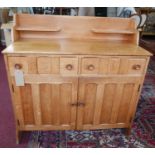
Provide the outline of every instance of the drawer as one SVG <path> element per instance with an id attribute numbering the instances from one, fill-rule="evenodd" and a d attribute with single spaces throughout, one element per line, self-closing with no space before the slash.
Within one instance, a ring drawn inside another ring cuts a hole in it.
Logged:
<path id="1" fill-rule="evenodd" d="M 14 71 L 16 67 L 17 68 L 23 71 L 24 74 L 33 74 L 37 73 L 36 62 L 36 57 L 8 57 L 8 64 L 9 70 L 11 75 L 14 75 Z"/>
<path id="2" fill-rule="evenodd" d="M 9 68 L 11 75 L 14 75 L 14 71 L 16 67 L 17 68 L 23 71 L 24 74 L 59 74 L 59 66 L 60 68 L 59 64 L 60 58 L 58 57 L 46 57 L 43 56 L 39 57 L 8 57 L 8 62 Z"/>
<path id="3" fill-rule="evenodd" d="M 61 74 L 77 74 L 78 72 L 78 58 L 76 57 L 65 57 L 55 56 L 51 57 L 45 56 L 37 57 L 8 57 L 8 62 L 9 68 L 11 75 L 14 75 L 14 72 L 15 68 L 18 68 L 23 71 L 24 74 Z"/>
<path id="4" fill-rule="evenodd" d="M 83 57 L 82 59 L 81 57 L 81 61 L 80 72 L 82 74 L 97 74 L 99 71 L 99 58 L 87 57 Z"/>
<path id="5" fill-rule="evenodd" d="M 65 75 L 77 75 L 79 69 L 80 73 L 81 74 L 85 74 L 104 75 L 108 75 L 125 74 L 130 75 L 139 74 L 143 74 L 146 66 L 147 58 L 135 57 L 127 57 L 123 56 L 119 57 L 112 57 L 108 56 L 102 57 L 81 57 L 79 62 L 81 63 L 79 65 L 78 62 L 78 57 L 74 57 L 70 56 L 66 57 L 67 56 L 51 56 L 53 57 L 47 56 L 36 57 L 31 56 L 23 57 L 8 57 L 8 64 L 11 75 L 14 75 L 14 71 L 16 67 L 21 69 L 24 73 L 25 74 L 53 74 L 60 75 L 58 74 Z"/>
<path id="6" fill-rule="evenodd" d="M 78 72 L 78 58 L 76 57 L 61 57 L 60 60 L 60 74 L 72 75 L 76 75 Z"/>
<path id="7" fill-rule="evenodd" d="M 147 59 L 143 58 L 129 58 L 127 62 L 126 62 L 128 67 L 127 70 L 127 72 L 125 73 L 130 74 L 140 74 L 144 73 L 145 68 Z"/>
<path id="8" fill-rule="evenodd" d="M 127 56 L 113 57 L 108 56 L 106 57 L 82 57 L 81 60 L 80 73 L 83 74 L 87 74 L 104 75 L 117 75 L 124 74 L 128 75 L 139 74 L 143 74 L 146 66 L 147 58 L 135 57 L 125 57 Z"/>

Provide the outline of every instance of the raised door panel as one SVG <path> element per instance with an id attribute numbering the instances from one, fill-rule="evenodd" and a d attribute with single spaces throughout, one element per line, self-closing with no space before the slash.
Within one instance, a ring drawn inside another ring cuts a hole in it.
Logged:
<path id="1" fill-rule="evenodd" d="M 78 105 L 77 122 L 77 128 L 80 129 L 88 129 L 111 128 L 115 128 L 128 127 L 129 125 L 132 114 L 132 110 L 136 107 L 136 101 L 138 93 L 138 89 L 140 82 L 140 78 L 126 77 L 120 77 L 122 78 L 116 77 L 107 78 L 109 77 L 105 78 L 81 78 L 79 81 L 79 90 L 78 101 L 79 107 Z"/>
<path id="2" fill-rule="evenodd" d="M 61 77 L 54 78 L 50 78 L 46 76 L 40 77 L 38 79 L 38 76 L 33 77 L 29 76 L 25 77 L 25 86 L 16 86 L 14 82 L 14 92 L 15 104 L 17 116 L 20 126 L 21 130 L 34 129 L 50 130 L 54 129 L 56 130 L 63 129 L 75 129 L 76 114 L 77 94 L 77 81 L 79 81 L 75 78 L 59 78 Z"/>

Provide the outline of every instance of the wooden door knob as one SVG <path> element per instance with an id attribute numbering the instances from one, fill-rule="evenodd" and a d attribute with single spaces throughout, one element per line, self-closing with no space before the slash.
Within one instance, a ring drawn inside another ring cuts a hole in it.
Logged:
<path id="1" fill-rule="evenodd" d="M 67 65 L 66 66 L 67 71 L 68 70 L 72 70 L 73 69 L 73 65 L 69 64 Z"/>
<path id="2" fill-rule="evenodd" d="M 71 106 L 77 106 L 77 103 L 71 103 Z"/>
<path id="3" fill-rule="evenodd" d="M 78 102 L 78 106 L 84 106 L 86 105 L 82 102 Z"/>
<path id="4" fill-rule="evenodd" d="M 21 69 L 22 67 L 22 65 L 20 64 L 16 64 L 14 65 L 15 69 Z"/>
<path id="5" fill-rule="evenodd" d="M 95 69 L 95 66 L 93 65 L 88 65 L 87 69 L 91 71 Z"/>
<path id="6" fill-rule="evenodd" d="M 140 70 L 141 66 L 137 64 L 138 65 L 133 65 L 133 69 L 136 70 Z"/>

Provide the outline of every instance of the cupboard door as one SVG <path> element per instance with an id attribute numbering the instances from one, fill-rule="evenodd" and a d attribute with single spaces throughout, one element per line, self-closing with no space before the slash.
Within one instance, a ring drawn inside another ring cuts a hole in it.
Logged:
<path id="1" fill-rule="evenodd" d="M 19 87 L 14 84 L 14 93 L 16 112 L 18 119 L 20 125 L 19 126 L 22 130 L 33 129 L 49 130 L 56 129 L 54 130 L 60 129 L 64 130 L 75 129 L 76 114 L 77 96 L 77 86 L 78 82 L 77 78 L 69 78 L 65 77 L 61 78 L 61 77 L 54 78 L 47 76 L 32 75 L 28 75 L 24 77 L 25 82 L 25 86 L 21 86 Z"/>
<path id="2" fill-rule="evenodd" d="M 78 105 L 77 122 L 77 127 L 79 130 L 82 129 L 90 129 L 111 128 L 115 128 L 128 127 L 133 113 L 133 111 L 136 107 L 136 102 L 140 80 L 142 78 L 134 77 L 105 77 L 103 78 L 80 78 L 79 83 Z"/>

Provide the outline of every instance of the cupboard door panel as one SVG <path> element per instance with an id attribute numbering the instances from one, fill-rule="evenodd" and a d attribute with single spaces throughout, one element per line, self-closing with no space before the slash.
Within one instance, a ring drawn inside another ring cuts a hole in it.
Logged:
<path id="1" fill-rule="evenodd" d="M 34 122 L 33 106 L 32 96 L 32 92 L 31 85 L 27 84 L 23 87 L 21 87 L 20 92 L 21 97 L 22 101 L 22 105 L 23 107 L 21 108 L 23 108 L 24 122 L 26 124 L 33 124 Z"/>
<path id="2" fill-rule="evenodd" d="M 71 114 L 70 112 L 71 110 L 71 103 L 72 103 L 70 94 L 72 93 L 72 89 L 70 84 L 62 84 L 60 88 L 60 99 L 61 97 L 60 104 L 61 110 L 60 112 L 61 124 L 69 124 L 69 123 L 71 119 L 71 116 L 70 118 Z"/>
<path id="3" fill-rule="evenodd" d="M 141 78 L 130 77 L 126 78 L 121 77 L 121 78 L 118 77 L 113 79 L 109 78 L 96 78 L 80 78 L 79 83 L 79 89 L 78 102 L 83 103 L 83 106 L 79 106 L 78 108 L 77 119 L 77 128 L 80 129 L 90 129 L 101 128 L 122 127 L 127 127 L 129 123 L 130 114 L 130 110 L 134 108 L 136 105 L 136 100 L 138 93 L 138 87 L 141 80 Z"/>
<path id="4" fill-rule="evenodd" d="M 120 104 L 119 111 L 118 115 L 117 120 L 118 123 L 125 122 L 127 118 L 127 113 L 129 112 L 130 104 L 132 99 L 134 87 L 134 84 L 124 84 L 124 86 L 121 99 Z"/>
<path id="5" fill-rule="evenodd" d="M 95 84 L 87 84 L 85 87 L 85 91 L 86 89 L 85 94 L 86 92 L 85 97 L 85 101 L 84 105 L 85 103 L 84 113 L 84 117 L 83 122 L 86 124 L 92 124 L 93 122 L 92 123 L 93 119 L 94 107 L 94 103 L 96 99 L 96 93 L 97 85 Z"/>
<path id="6" fill-rule="evenodd" d="M 111 114 L 112 110 L 113 103 L 114 101 L 114 97 L 116 90 L 116 84 L 105 84 L 105 88 L 104 93 L 102 100 L 102 104 L 100 122 L 103 123 L 110 123 Z"/>
<path id="7" fill-rule="evenodd" d="M 33 107 L 32 96 L 31 85 L 27 84 L 23 87 L 24 86 L 20 87 L 15 87 L 15 83 L 14 85 L 14 95 L 13 93 L 15 102 L 14 104 L 16 111 L 17 118 L 21 127 L 22 126 L 29 124 L 34 124 L 34 118 Z M 12 82 L 14 83 L 16 82 Z"/>
<path id="8" fill-rule="evenodd" d="M 25 86 L 20 87 L 14 86 L 15 91 L 19 90 L 20 94 L 18 95 L 18 99 L 21 103 L 16 103 L 17 105 L 20 104 L 18 108 L 21 113 L 18 117 L 22 116 L 23 118 L 22 122 L 23 126 L 29 125 L 40 126 L 44 127 L 44 125 L 52 126 L 49 128 L 52 129 L 75 129 L 76 113 L 77 95 L 77 82 L 78 82 L 77 78 L 52 78 L 48 80 L 47 84 L 46 81 L 47 76 L 41 77 L 40 76 L 39 80 L 34 80 L 38 78 L 33 78 L 32 79 L 30 74 L 28 79 L 31 79 L 30 84 L 26 79 L 25 82 Z M 17 98 L 16 94 L 14 98 Z"/>
<path id="9" fill-rule="evenodd" d="M 41 108 L 42 118 L 42 123 L 45 124 L 50 124 L 52 123 L 51 120 L 53 117 L 51 109 L 52 109 L 51 106 L 51 93 L 52 95 L 51 89 L 51 85 L 47 84 L 40 84 L 39 88 L 39 92 L 41 92 L 40 97 Z"/>

